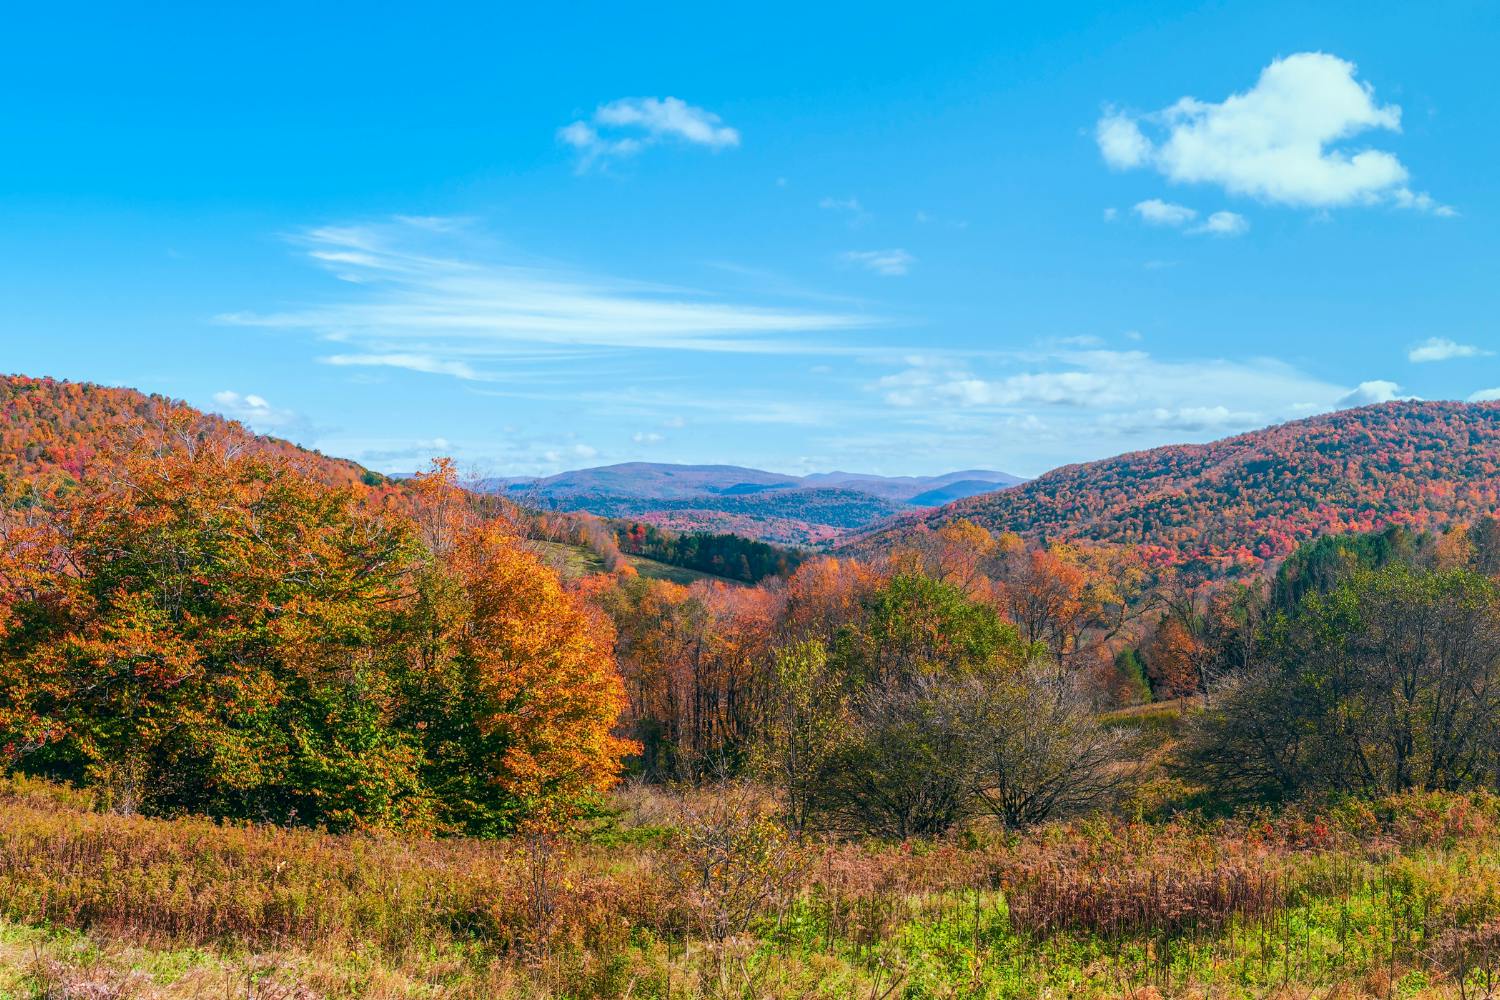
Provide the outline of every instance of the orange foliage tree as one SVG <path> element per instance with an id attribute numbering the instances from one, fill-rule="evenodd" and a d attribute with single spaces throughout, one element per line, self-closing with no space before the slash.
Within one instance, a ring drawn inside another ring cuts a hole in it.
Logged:
<path id="1" fill-rule="evenodd" d="M 686 587 L 662 581 L 633 579 L 607 594 L 604 601 L 618 624 L 620 639 L 618 649 L 630 696 L 628 726 L 643 747 L 642 768 L 650 775 L 687 777 L 732 766 L 745 754 L 765 714 L 770 647 L 781 604 L 780 596 L 772 590 L 704 582 Z"/>
<path id="2" fill-rule="evenodd" d="M 179 811 L 327 826 L 502 834 L 523 820 L 556 814 L 612 781 L 626 747 L 610 734 L 623 697 L 611 654 L 609 628 L 518 543 L 507 526 L 475 516 L 444 465 L 399 503 L 376 504 L 370 490 L 322 485 L 282 458 L 243 454 L 233 438 L 187 436 L 166 450 L 135 456 L 116 476 L 91 478 L 47 516 L 11 510 L 0 528 L 0 744 L 9 767 L 102 786 L 118 810 Z"/>
<path id="3" fill-rule="evenodd" d="M 423 773 L 438 792 L 445 821 L 475 835 L 506 833 L 522 820 L 547 824 L 561 820 L 572 805 L 607 788 L 618 776 L 622 757 L 636 748 L 612 733 L 625 702 L 624 688 L 613 657 L 614 632 L 607 619 L 566 588 L 504 521 L 476 517 L 449 461 L 442 460 L 412 484 L 419 501 L 417 519 L 431 556 L 419 576 L 409 624 L 415 639 L 405 724 L 425 734 L 428 753 Z"/>

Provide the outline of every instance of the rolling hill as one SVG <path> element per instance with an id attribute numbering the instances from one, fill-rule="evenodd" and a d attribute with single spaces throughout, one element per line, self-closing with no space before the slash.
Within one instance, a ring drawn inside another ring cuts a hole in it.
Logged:
<path id="1" fill-rule="evenodd" d="M 1433 528 L 1469 520 L 1500 509 L 1500 403 L 1414 402 L 1385 403 L 1321 415 L 1201 445 L 1168 446 L 1060 468 L 1011 489 L 965 498 L 932 511 L 905 516 L 845 541 L 843 549 L 855 554 L 893 549 L 915 534 L 965 517 L 993 530 L 1013 531 L 1031 538 L 1088 540 L 1139 545 L 1149 557 L 1164 563 L 1199 562 L 1218 572 L 1249 572 L 1283 558 L 1301 541 L 1319 535 L 1370 529 L 1396 523 Z"/>
<path id="2" fill-rule="evenodd" d="M 849 532 L 919 507 L 935 506 L 956 498 L 1006 488 L 1022 480 L 1003 472 L 971 470 L 930 477 L 890 477 L 844 472 L 823 473 L 800 477 L 728 465 L 679 465 L 638 462 L 572 471 L 549 477 L 487 480 L 481 485 L 524 506 L 552 511 L 582 511 L 610 518 L 632 518 L 680 531 L 730 532 L 782 544 L 814 545 L 836 540 Z"/>
<path id="3" fill-rule="evenodd" d="M 115 451 L 155 436 L 224 434 L 246 450 L 296 459 L 324 481 L 340 485 L 361 482 L 371 486 L 385 481 L 383 476 L 348 460 L 329 457 L 278 438 L 257 435 L 237 423 L 215 415 L 202 413 L 162 396 L 145 394 L 132 389 L 19 375 L 0 375 L 0 483 L 21 478 L 44 487 L 77 481 L 100 463 L 110 462 Z"/>
<path id="4" fill-rule="evenodd" d="M 728 532 L 782 544 L 816 545 L 836 540 L 848 532 L 933 501 L 920 497 L 933 490 L 974 492 L 1001 488 L 1019 480 L 1003 473 L 979 470 L 932 477 L 885 477 L 839 472 L 799 477 L 734 466 L 690 466 L 630 463 L 565 473 L 543 479 L 491 479 L 481 486 L 517 504 L 542 511 L 585 511 L 602 516 L 634 519 L 679 531 Z M 20 479 L 44 489 L 67 486 L 133 443 L 171 434 L 224 434 L 246 449 L 295 459 L 317 477 L 334 484 L 383 484 L 386 478 L 353 462 L 323 455 L 278 438 L 255 434 L 234 421 L 197 411 L 178 402 L 131 389 L 40 377 L 0 376 L 0 485 Z"/>

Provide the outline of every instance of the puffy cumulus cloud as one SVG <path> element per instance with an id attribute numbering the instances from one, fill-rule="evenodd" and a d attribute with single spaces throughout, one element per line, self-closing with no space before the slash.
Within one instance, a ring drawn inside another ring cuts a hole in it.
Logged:
<path id="1" fill-rule="evenodd" d="M 1353 407 L 1416 398 L 1400 394 L 1400 387 L 1397 383 L 1387 380 L 1370 380 L 1359 383 L 1355 388 L 1338 399 L 1337 404 L 1341 407 Z"/>
<path id="2" fill-rule="evenodd" d="M 579 168 L 583 170 L 604 158 L 631 156 L 654 144 L 671 141 L 718 150 L 739 146 L 741 137 L 739 131 L 724 124 L 718 115 L 675 98 L 642 97 L 621 99 L 599 106 L 590 118 L 577 120 L 557 130 L 558 140 L 579 153 Z"/>
<path id="3" fill-rule="evenodd" d="M 1468 401 L 1478 403 L 1500 401 L 1500 387 L 1478 390 L 1468 397 Z"/>
<path id="4" fill-rule="evenodd" d="M 1450 339 L 1433 337 L 1413 346 L 1408 353 L 1408 361 L 1415 363 L 1428 363 L 1463 358 L 1470 358 L 1490 355 L 1495 352 L 1472 345 L 1460 344 Z"/>
<path id="5" fill-rule="evenodd" d="M 1096 127 L 1096 141 L 1106 162 L 1117 169 L 1128 169 L 1146 165 L 1153 153 L 1153 146 L 1135 121 L 1125 114 L 1111 111 L 1101 118 Z"/>
<path id="6" fill-rule="evenodd" d="M 1177 227 L 1182 226 L 1196 218 L 1198 213 L 1191 208 L 1157 199 L 1150 199 L 1136 204 L 1133 209 L 1142 220 L 1150 224 Z"/>
<path id="7" fill-rule="evenodd" d="M 1229 211 L 1219 211 L 1213 213 L 1205 219 L 1203 223 L 1189 230 L 1189 234 L 1223 237 L 1233 237 L 1242 235 L 1249 230 L 1249 223 L 1242 215 Z"/>
<path id="8" fill-rule="evenodd" d="M 905 276 L 916 258 L 904 249 L 893 248 L 884 250 L 850 251 L 841 254 L 840 258 L 846 263 L 860 267 L 880 276 Z"/>
<path id="9" fill-rule="evenodd" d="M 1190 207 L 1153 198 L 1140 202 L 1133 206 L 1133 210 L 1140 219 L 1150 225 L 1178 228 L 1183 228 L 1198 218 L 1199 213 Z M 1209 235 L 1223 237 L 1239 236 L 1248 231 L 1249 223 L 1242 215 L 1228 211 L 1216 211 L 1199 224 L 1184 231 L 1191 235 Z"/>
<path id="10" fill-rule="evenodd" d="M 1117 169 L 1152 168 L 1172 182 L 1215 184 L 1234 194 L 1292 206 L 1320 208 L 1381 202 L 1447 216 L 1453 212 L 1424 193 L 1411 191 L 1407 169 L 1392 152 L 1347 145 L 1348 140 L 1369 130 L 1400 132 L 1401 108 L 1376 102 L 1372 85 L 1356 79 L 1356 65 L 1324 52 L 1305 52 L 1274 60 L 1261 73 L 1254 87 L 1217 103 L 1186 97 L 1159 111 L 1141 116 L 1110 110 L 1096 123 L 1095 140 L 1106 163 Z"/>
<path id="11" fill-rule="evenodd" d="M 243 394 L 234 391 L 226 390 L 213 394 L 213 400 L 220 413 L 257 431 L 285 430 L 301 423 L 301 417 L 292 410 L 275 408 L 264 397 L 253 393 Z"/>

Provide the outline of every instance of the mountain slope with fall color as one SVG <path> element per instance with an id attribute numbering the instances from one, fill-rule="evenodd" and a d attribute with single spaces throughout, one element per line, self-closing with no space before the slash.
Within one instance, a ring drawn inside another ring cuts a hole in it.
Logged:
<path id="1" fill-rule="evenodd" d="M 890 550 L 916 534 L 961 519 L 1031 538 L 1087 540 L 1138 545 L 1150 558 L 1163 563 L 1199 562 L 1212 572 L 1249 572 L 1287 556 L 1301 541 L 1325 534 L 1369 530 L 1393 523 L 1435 528 L 1493 513 L 1500 507 L 1500 404 L 1400 401 L 1323 414 L 1202 445 L 1168 446 L 1056 469 L 1032 481 L 887 523 L 848 541 L 843 548 L 856 554 Z"/>
<path id="2" fill-rule="evenodd" d="M 202 413 L 161 396 L 145 394 L 133 389 L 23 375 L 0 375 L 0 488 L 8 481 L 23 480 L 44 487 L 79 481 L 100 463 L 108 463 L 116 453 L 155 437 L 226 435 L 246 450 L 296 459 L 324 482 L 339 485 L 360 481 L 373 485 L 385 478 L 348 460 L 328 457 L 278 438 L 256 435 L 237 423 L 215 415 Z"/>

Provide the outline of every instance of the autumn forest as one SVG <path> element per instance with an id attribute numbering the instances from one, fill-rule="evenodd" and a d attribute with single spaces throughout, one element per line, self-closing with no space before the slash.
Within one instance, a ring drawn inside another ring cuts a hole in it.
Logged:
<path id="1" fill-rule="evenodd" d="M 1261 995 L 1276 982 L 1362 995 L 1487 996 L 1500 972 L 1500 407 L 1400 402 L 1343 411 L 1209 445 L 1163 449 L 1072 467 L 807 549 L 571 511 L 536 510 L 472 481 L 441 455 L 420 475 L 392 479 L 154 396 L 80 383 L 12 375 L 0 383 L 0 950 L 24 940 L 38 955 L 26 981 L 39 997 L 133 981 L 175 949 L 197 949 L 177 978 L 247 977 L 257 996 L 808 996 Z M 68 934 L 102 949 L 90 964 L 69 953 Z"/>

